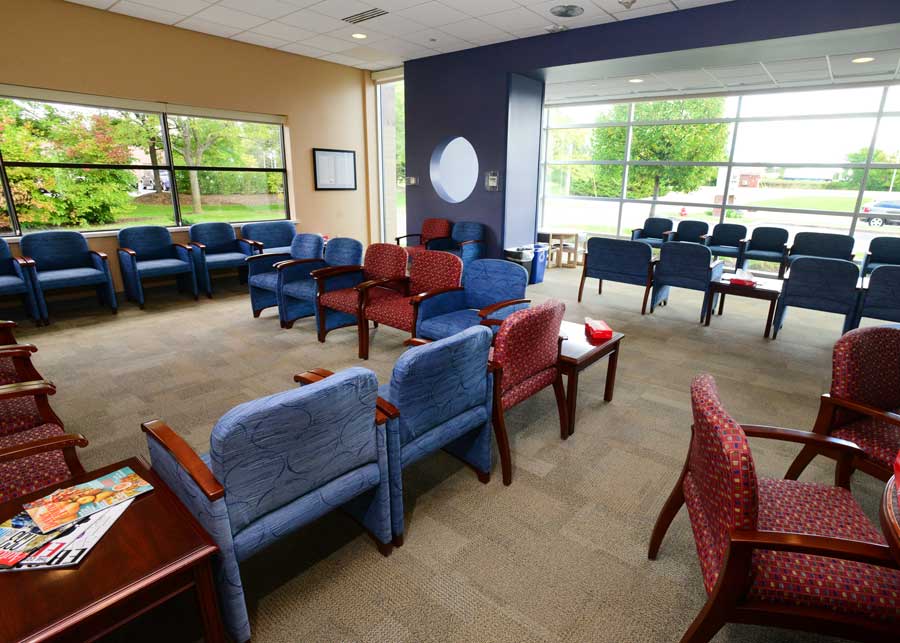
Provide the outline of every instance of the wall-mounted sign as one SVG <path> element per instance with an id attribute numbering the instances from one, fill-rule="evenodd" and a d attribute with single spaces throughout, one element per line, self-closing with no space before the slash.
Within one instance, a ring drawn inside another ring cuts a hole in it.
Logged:
<path id="1" fill-rule="evenodd" d="M 441 199 L 450 203 L 459 203 L 468 198 L 474 189 L 479 177 L 479 164 L 477 155 L 473 146 L 468 140 L 462 137 L 451 137 L 441 142 L 433 151 L 430 164 L 430 177 L 434 188 Z"/>
<path id="2" fill-rule="evenodd" d="M 313 148 L 315 184 L 315 190 L 357 190 L 356 163 L 356 155 L 354 150 L 342 150 Z"/>

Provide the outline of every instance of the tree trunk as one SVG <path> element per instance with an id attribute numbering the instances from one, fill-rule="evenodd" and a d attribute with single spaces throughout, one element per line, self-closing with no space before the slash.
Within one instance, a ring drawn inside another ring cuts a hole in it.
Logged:
<path id="1" fill-rule="evenodd" d="M 202 207 L 200 189 L 198 177 L 198 172 L 192 169 L 189 173 L 190 186 L 192 201 L 192 213 L 195 215 L 202 213 Z"/>
<path id="2" fill-rule="evenodd" d="M 149 153 L 151 158 L 151 162 L 154 166 L 158 166 L 158 150 L 156 146 L 156 138 L 150 140 L 149 145 Z M 155 168 L 153 170 L 154 190 L 157 194 L 162 193 L 162 183 L 159 169 Z"/>
<path id="3" fill-rule="evenodd" d="M 200 154 L 195 158 L 191 135 L 190 127 L 186 124 L 182 128 L 182 136 L 183 142 L 182 155 L 187 166 L 195 165 L 199 163 Z M 192 213 L 196 215 L 202 213 L 202 205 L 198 174 L 195 170 L 188 171 L 192 202 Z"/>
<path id="4" fill-rule="evenodd" d="M 650 217 L 654 217 L 656 213 L 656 209 L 657 201 L 659 197 L 660 183 L 660 178 L 658 175 L 655 177 L 654 184 L 653 201 L 650 213 Z"/>

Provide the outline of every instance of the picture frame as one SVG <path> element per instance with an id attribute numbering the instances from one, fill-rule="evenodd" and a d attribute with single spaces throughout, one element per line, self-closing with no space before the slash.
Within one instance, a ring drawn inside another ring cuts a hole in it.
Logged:
<path id="1" fill-rule="evenodd" d="M 355 150 L 345 150 L 322 148 L 313 148 L 315 190 L 357 190 L 356 154 Z"/>

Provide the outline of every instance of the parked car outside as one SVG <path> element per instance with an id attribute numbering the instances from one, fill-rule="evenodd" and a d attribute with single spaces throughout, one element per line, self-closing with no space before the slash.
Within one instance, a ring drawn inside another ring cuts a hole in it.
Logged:
<path id="1" fill-rule="evenodd" d="M 880 227 L 886 225 L 900 225 L 900 199 L 892 201 L 877 201 L 863 208 L 863 212 L 862 219 L 871 226 L 876 227 Z"/>

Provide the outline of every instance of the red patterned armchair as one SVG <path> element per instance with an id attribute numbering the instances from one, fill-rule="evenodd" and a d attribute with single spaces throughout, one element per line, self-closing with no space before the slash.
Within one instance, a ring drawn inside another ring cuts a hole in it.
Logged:
<path id="1" fill-rule="evenodd" d="M 414 233 L 394 238 L 399 246 L 401 239 L 409 239 L 409 237 L 419 237 L 419 244 L 413 246 L 407 245 L 406 249 L 411 260 L 416 258 L 420 254 L 426 250 L 429 241 L 440 238 L 449 238 L 451 235 L 451 223 L 448 219 L 434 218 L 429 218 L 424 220 L 421 233 Z"/>
<path id="2" fill-rule="evenodd" d="M 438 251 L 423 251 L 411 265 L 409 277 L 391 282 L 398 285 L 398 289 L 391 289 L 378 283 L 360 284 L 360 314 L 358 318 L 359 358 L 368 359 L 369 343 L 369 328 L 368 321 L 372 321 L 376 327 L 381 324 L 409 332 L 411 339 L 415 337 L 416 319 L 419 304 L 421 300 L 436 293 L 458 288 L 460 284 L 463 266 L 462 260 L 454 255 Z"/>
<path id="3" fill-rule="evenodd" d="M 852 466 L 886 482 L 891 477 L 893 462 L 900 448 L 900 326 L 881 326 L 854 330 L 845 335 L 834 344 L 831 393 L 822 395 L 819 411 L 813 432 L 820 435 L 829 435 L 856 443 L 863 452 Z M 786 478 L 796 480 L 816 454 L 810 448 L 804 448 L 789 468 Z"/>
<path id="4" fill-rule="evenodd" d="M 900 570 L 879 530 L 869 520 L 846 487 L 853 459 L 861 454 L 856 444 L 804 431 L 736 424 L 721 404 L 715 382 L 709 374 L 696 377 L 691 388 L 694 421 L 689 452 L 680 477 L 658 517 L 649 546 L 648 558 L 655 560 L 664 535 L 681 506 L 686 503 L 709 600 L 680 640 L 684 643 L 706 643 L 727 623 L 751 623 L 783 627 L 866 641 L 895 640 L 900 624 Z M 767 438 L 804 444 L 837 460 L 836 486 L 757 477 L 747 437 Z"/>
<path id="5" fill-rule="evenodd" d="M 38 350 L 33 344 L 18 344 L 13 333 L 16 323 L 12 321 L 0 321 L 0 386 L 20 382 L 42 379 L 31 360 L 31 354 Z"/>
<path id="6" fill-rule="evenodd" d="M 50 407 L 47 397 L 55 393 L 55 388 L 44 380 L 0 386 L 0 502 L 5 502 L 67 479 L 84 472 L 75 452 L 75 447 L 84 447 L 88 442 L 82 435 L 65 434 L 62 423 Z"/>
<path id="7" fill-rule="evenodd" d="M 564 391 L 560 372 L 557 365 L 562 342 L 559 332 L 565 309 L 563 302 L 551 300 L 537 306 L 515 312 L 503 320 L 496 335 L 489 368 L 493 373 L 493 424 L 499 450 L 504 486 L 512 483 L 512 472 L 510 446 L 504 418 L 504 412 L 552 384 L 554 390 L 559 414 L 561 438 L 568 438 L 568 425 Z M 495 325 L 490 319 L 484 325 Z"/>

